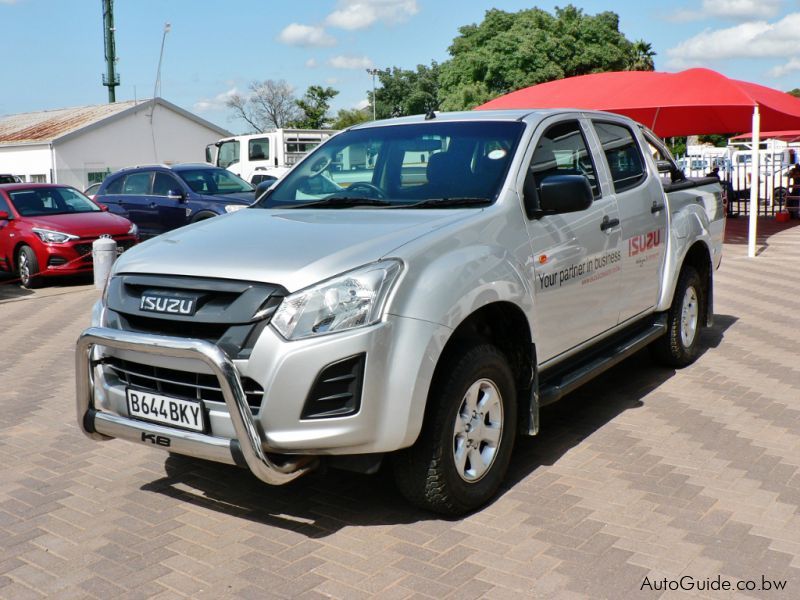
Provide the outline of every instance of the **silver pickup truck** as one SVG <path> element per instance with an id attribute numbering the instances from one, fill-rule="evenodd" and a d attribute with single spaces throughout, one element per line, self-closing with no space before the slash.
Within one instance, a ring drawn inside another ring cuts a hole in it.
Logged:
<path id="1" fill-rule="evenodd" d="M 720 265 L 724 222 L 719 181 L 686 179 L 658 139 L 634 121 L 610 113 L 540 110 L 432 114 L 365 124 L 336 135 L 316 149 L 248 209 L 175 230 L 129 250 L 116 263 L 92 322 L 77 344 L 77 407 L 79 427 L 94 440 L 121 438 L 176 453 L 245 467 L 267 484 L 286 484 L 325 461 L 332 466 L 372 473 L 389 457 L 401 492 L 414 504 L 445 514 L 463 514 L 491 500 L 506 473 L 516 436 L 537 434 L 540 409 L 647 345 L 658 360 L 679 368 L 696 359 L 701 329 L 712 321 L 713 272 Z"/>

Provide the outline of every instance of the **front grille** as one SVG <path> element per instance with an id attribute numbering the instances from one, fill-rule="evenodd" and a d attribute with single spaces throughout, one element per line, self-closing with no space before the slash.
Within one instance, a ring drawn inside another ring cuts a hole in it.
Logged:
<path id="1" fill-rule="evenodd" d="M 279 286 L 257 282 L 177 276 L 139 275 L 124 275 L 111 278 L 107 288 L 108 310 L 107 326 L 114 328 L 136 332 L 206 340 L 217 345 L 232 358 L 248 359 L 258 337 L 287 292 Z M 196 309 L 193 315 L 158 313 L 141 309 L 141 299 L 146 293 L 193 299 Z"/>
<path id="2" fill-rule="evenodd" d="M 217 379 L 214 375 L 184 371 L 147 365 L 117 358 L 106 358 L 103 363 L 118 379 L 127 385 L 153 393 L 175 397 L 209 402 L 224 403 L 223 395 Z M 253 414 L 257 414 L 260 408 L 263 396 L 263 387 L 249 377 L 243 377 L 242 384 L 247 400 Z"/>

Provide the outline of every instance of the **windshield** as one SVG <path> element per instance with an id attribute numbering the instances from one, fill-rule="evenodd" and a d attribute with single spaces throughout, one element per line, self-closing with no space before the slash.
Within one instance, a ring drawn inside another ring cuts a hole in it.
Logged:
<path id="1" fill-rule="evenodd" d="M 365 128 L 345 132 L 336 136 L 315 151 L 281 181 L 258 205 L 265 208 L 286 207 L 332 206 L 357 205 L 358 199 L 371 200 L 371 206 L 435 206 L 436 200 L 449 200 L 452 206 L 462 206 L 451 202 L 458 199 L 485 200 L 488 204 L 496 199 L 524 127 L 521 122 L 489 121 L 470 122 L 433 122 Z"/>
<path id="2" fill-rule="evenodd" d="M 175 171 L 186 183 L 193 191 L 200 194 L 213 195 L 222 195 L 234 193 L 252 192 L 254 188 L 249 184 L 237 176 L 227 170 L 216 168 L 199 168 L 195 169 L 179 170 Z"/>
<path id="3" fill-rule="evenodd" d="M 99 212 L 100 208 L 78 191 L 64 187 L 50 187 L 11 191 L 7 192 L 20 215 L 27 217 L 34 216 L 46 216 L 58 214 L 95 212 Z"/>

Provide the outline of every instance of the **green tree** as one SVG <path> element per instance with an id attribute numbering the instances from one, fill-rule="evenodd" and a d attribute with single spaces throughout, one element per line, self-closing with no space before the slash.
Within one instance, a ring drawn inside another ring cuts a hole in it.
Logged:
<path id="1" fill-rule="evenodd" d="M 370 108 L 364 109 L 340 109 L 337 114 L 332 126 L 333 129 L 345 129 L 354 125 L 371 120 L 372 118 L 372 113 Z"/>
<path id="2" fill-rule="evenodd" d="M 787 93 L 795 97 L 796 97 L 800 98 L 800 88 L 792 88 L 794 89 L 788 91 Z"/>
<path id="3" fill-rule="evenodd" d="M 418 65 L 415 70 L 408 70 L 395 67 L 378 72 L 378 77 L 381 87 L 376 91 L 374 100 L 371 90 L 368 94 L 371 109 L 372 102 L 376 102 L 376 118 L 388 118 L 394 116 L 400 116 L 425 113 L 439 108 L 439 81 L 440 65 L 433 60 L 430 66 Z"/>
<path id="4" fill-rule="evenodd" d="M 633 44 L 620 32 L 618 15 L 609 11 L 590 16 L 571 4 L 563 8 L 555 8 L 555 14 L 535 8 L 512 13 L 497 9 L 488 10 L 482 23 L 462 26 L 448 51 L 452 58 L 441 66 L 439 82 L 439 98 L 442 110 L 459 110 L 468 109 L 502 94 L 535 84 L 567 77 L 605 71 L 625 70 L 631 62 Z"/>
<path id="5" fill-rule="evenodd" d="M 653 57 L 657 54 L 653 50 L 651 44 L 641 39 L 636 41 L 632 45 L 627 70 L 634 71 L 653 71 L 655 67 Z"/>
<path id="6" fill-rule="evenodd" d="M 303 97 L 295 102 L 301 112 L 301 116 L 292 124 L 297 128 L 310 129 L 320 129 L 325 127 L 329 121 L 327 114 L 330 107 L 330 100 L 340 93 L 331 87 L 323 88 L 322 86 L 312 85 L 307 90 Z"/>

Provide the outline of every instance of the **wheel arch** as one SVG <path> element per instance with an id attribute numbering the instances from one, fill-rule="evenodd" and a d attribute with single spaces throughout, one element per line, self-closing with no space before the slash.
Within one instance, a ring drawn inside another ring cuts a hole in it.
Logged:
<path id="1" fill-rule="evenodd" d="M 446 366 L 453 355 L 471 346 L 481 343 L 489 343 L 497 347 L 506 357 L 514 377 L 516 391 L 517 411 L 520 429 L 526 431 L 528 427 L 527 417 L 530 413 L 530 393 L 535 374 L 535 348 L 532 340 L 530 324 L 523 310 L 514 303 L 506 301 L 496 301 L 482 306 L 465 317 L 452 332 L 445 343 L 436 363 L 428 392 L 433 388 L 436 381 L 443 376 Z M 425 418 L 427 418 L 432 405 L 426 398 Z"/>

